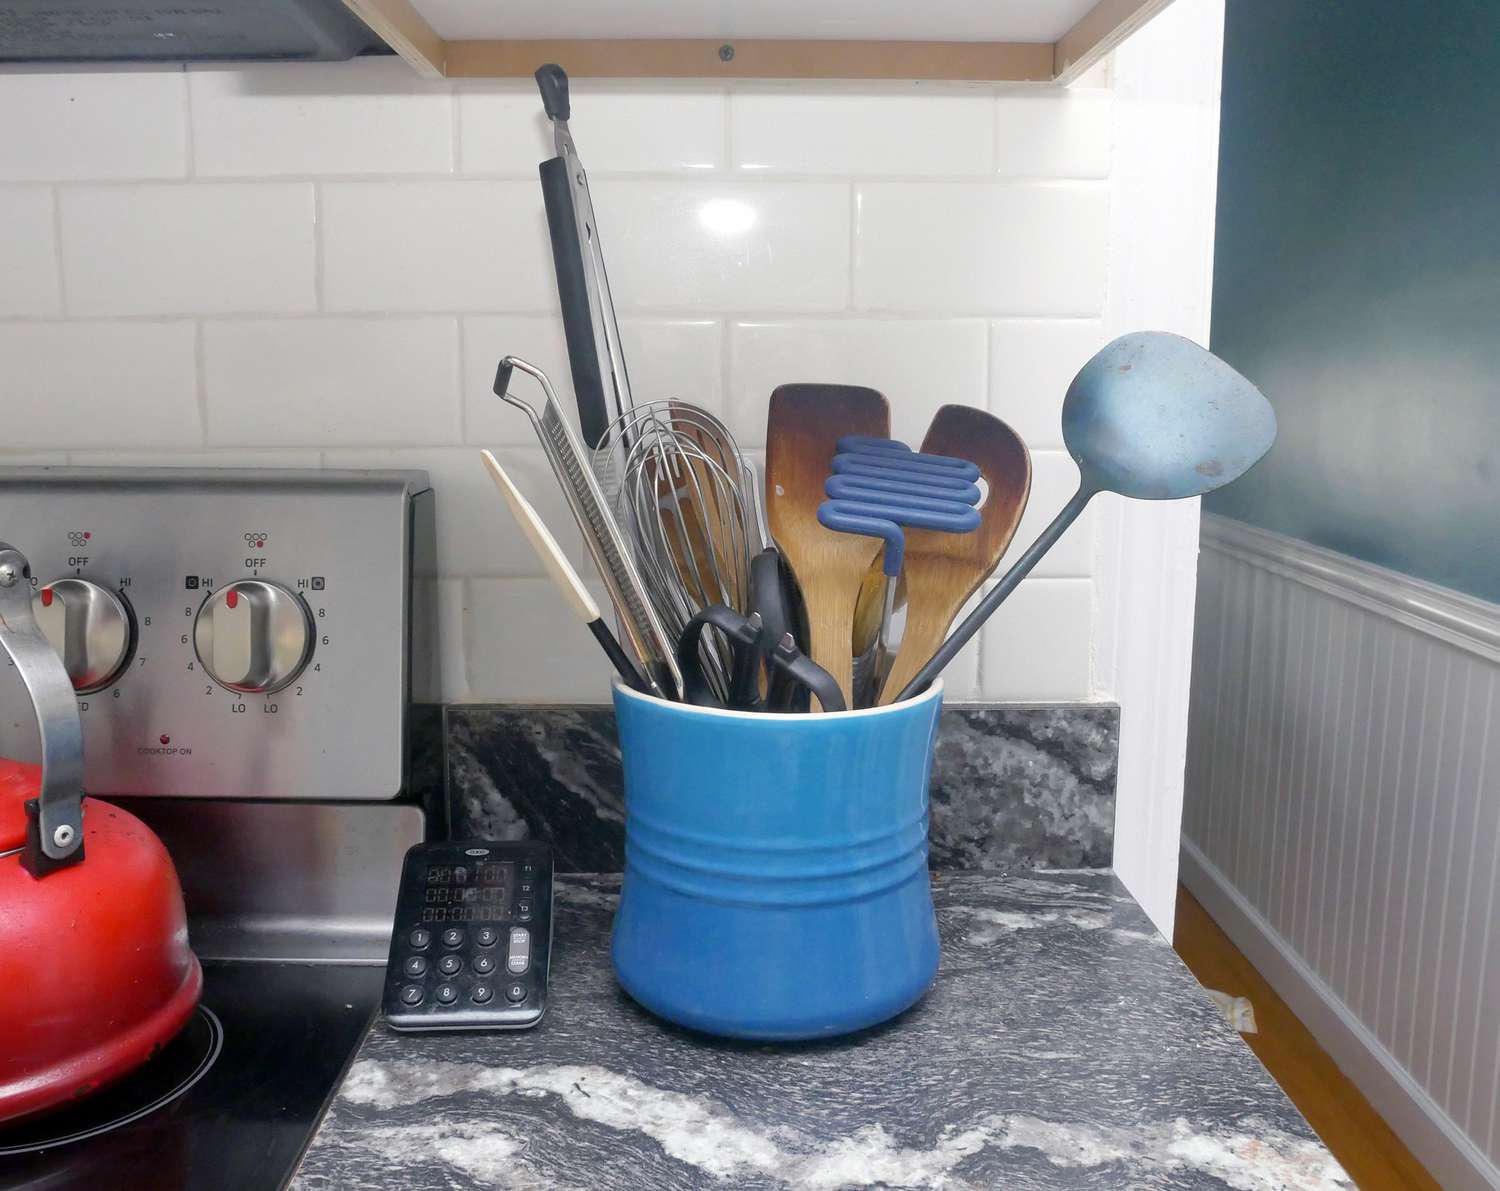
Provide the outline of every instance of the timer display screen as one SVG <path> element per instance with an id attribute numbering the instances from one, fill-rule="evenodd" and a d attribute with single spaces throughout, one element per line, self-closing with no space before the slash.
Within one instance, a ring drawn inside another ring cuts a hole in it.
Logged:
<path id="1" fill-rule="evenodd" d="M 509 862 L 471 864 L 437 865 L 429 867 L 423 891 L 422 922 L 447 923 L 509 920 L 509 895 L 514 887 L 515 865 Z"/>

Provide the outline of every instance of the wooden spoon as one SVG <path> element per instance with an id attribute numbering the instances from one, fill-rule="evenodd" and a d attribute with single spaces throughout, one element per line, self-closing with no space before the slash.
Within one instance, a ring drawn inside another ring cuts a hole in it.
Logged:
<path id="1" fill-rule="evenodd" d="M 967 535 L 915 529 L 907 529 L 904 570 L 908 603 L 905 630 L 893 667 L 881 691 L 880 704 L 890 703 L 941 645 L 955 616 L 988 576 L 995 570 L 1014 536 L 1029 497 L 1031 469 L 1027 447 L 1008 425 L 982 410 L 962 405 L 946 405 L 937 412 L 920 449 L 925 452 L 969 459 L 979 467 L 988 488 L 978 529 Z"/>
<path id="2" fill-rule="evenodd" d="M 790 384 L 779 386 L 771 395 L 767 434 L 766 489 L 769 529 L 799 582 L 807 606 L 810 657 L 836 678 L 847 704 L 852 707 L 852 637 L 855 608 L 861 584 L 884 545 L 879 539 L 833 532 L 816 520 L 839 437 L 848 433 L 889 437 L 889 406 L 883 394 L 869 388 L 831 384 Z"/>

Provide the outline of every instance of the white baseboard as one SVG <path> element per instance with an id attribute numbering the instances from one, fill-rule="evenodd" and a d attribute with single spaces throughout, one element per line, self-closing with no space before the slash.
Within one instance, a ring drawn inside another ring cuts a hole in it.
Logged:
<path id="1" fill-rule="evenodd" d="M 1500 1191 L 1500 1173 L 1320 978 L 1190 840 L 1183 839 L 1179 871 L 1181 880 L 1363 1093 L 1446 1191 Z"/>

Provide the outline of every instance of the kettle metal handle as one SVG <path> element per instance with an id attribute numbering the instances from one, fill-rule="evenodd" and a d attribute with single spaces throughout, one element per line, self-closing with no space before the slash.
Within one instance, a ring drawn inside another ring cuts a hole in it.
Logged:
<path id="1" fill-rule="evenodd" d="M 74 688 L 61 659 L 37 624 L 32 609 L 31 569 L 25 557 L 13 546 L 0 541 L 0 645 L 8 653 L 22 679 L 33 703 L 41 741 L 42 773 L 39 798 L 27 802 L 27 838 L 20 863 L 36 877 L 83 859 L 82 805 L 83 747 L 81 723 Z"/>

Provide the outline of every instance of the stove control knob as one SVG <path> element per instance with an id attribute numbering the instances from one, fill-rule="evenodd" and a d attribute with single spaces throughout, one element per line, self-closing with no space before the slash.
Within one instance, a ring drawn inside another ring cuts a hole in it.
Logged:
<path id="1" fill-rule="evenodd" d="M 128 665 L 135 645 L 135 623 L 129 606 L 123 597 L 95 583 L 76 578 L 61 578 L 43 587 L 34 595 L 34 612 L 39 625 L 61 657 L 77 692 L 92 693 L 110 685 Z"/>
<path id="2" fill-rule="evenodd" d="M 273 692 L 290 684 L 309 662 L 313 650 L 314 628 L 309 608 L 297 594 L 278 584 L 260 580 L 241 580 L 227 584 L 207 597 L 199 611 L 194 626 L 194 645 L 198 659 L 211 678 L 228 689 L 243 692 Z"/>

